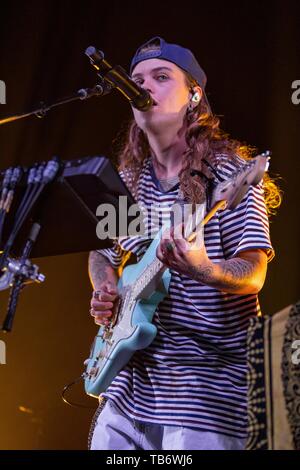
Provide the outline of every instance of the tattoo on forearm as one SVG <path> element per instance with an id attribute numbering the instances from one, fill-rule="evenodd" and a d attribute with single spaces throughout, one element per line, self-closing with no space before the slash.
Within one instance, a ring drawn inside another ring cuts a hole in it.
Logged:
<path id="1" fill-rule="evenodd" d="M 254 274 L 254 268 L 253 264 L 245 260 L 241 259 L 232 259 L 222 263 L 221 264 L 224 274 L 224 285 L 229 285 L 232 287 L 238 287 L 248 279 Z"/>
<path id="2" fill-rule="evenodd" d="M 200 267 L 190 266 L 189 270 L 189 274 L 191 278 L 197 280 L 197 281 L 205 284 L 209 284 L 211 282 L 212 278 L 213 268 L 209 266 L 207 267 Z"/>
<path id="3" fill-rule="evenodd" d="M 96 251 L 92 251 L 89 255 L 89 273 L 91 281 L 94 286 L 98 286 L 107 280 L 111 279 L 111 274 L 113 273 L 113 269 L 110 263 L 106 258 Z"/>
<path id="4" fill-rule="evenodd" d="M 237 289 L 243 286 L 254 274 L 255 269 L 254 265 L 246 260 L 240 259 L 233 259 L 224 261 L 219 264 L 223 276 L 216 282 L 214 277 L 213 266 L 208 266 L 200 267 L 190 266 L 189 273 L 190 277 L 202 283 L 209 285 L 213 287 L 227 289 L 225 288 Z"/>

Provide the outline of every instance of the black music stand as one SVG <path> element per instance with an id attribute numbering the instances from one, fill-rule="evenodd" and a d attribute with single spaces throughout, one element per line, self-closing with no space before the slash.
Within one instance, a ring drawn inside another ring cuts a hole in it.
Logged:
<path id="1" fill-rule="evenodd" d="M 47 197 L 43 199 L 41 211 L 38 204 L 34 207 L 25 221 L 14 243 L 11 254 L 16 257 L 20 256 L 32 224 L 37 218 L 41 226 L 39 235 L 32 249 L 30 257 L 32 258 L 88 251 L 112 246 L 113 238 L 109 238 L 102 240 L 97 237 L 96 226 L 100 219 L 96 215 L 96 209 L 101 204 L 110 203 L 116 208 L 116 235 L 120 232 L 119 217 L 123 217 L 122 226 L 127 222 L 127 226 L 136 216 L 126 218 L 125 210 L 119 215 L 119 196 L 126 196 L 128 209 L 136 202 L 120 177 L 116 169 L 108 158 L 101 156 L 92 156 L 70 161 L 64 162 L 60 176 L 52 183 L 47 193 Z M 3 240 L 4 244 L 9 235 L 13 222 L 14 212 L 13 207 L 6 220 Z M 21 194 L 17 194 L 14 204 L 17 208 Z"/>

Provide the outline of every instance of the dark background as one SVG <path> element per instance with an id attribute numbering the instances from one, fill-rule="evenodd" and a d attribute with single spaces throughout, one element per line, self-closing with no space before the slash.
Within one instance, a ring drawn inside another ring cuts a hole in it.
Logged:
<path id="1" fill-rule="evenodd" d="M 268 277 L 260 297 L 264 313 L 272 314 L 299 299 L 299 139 L 300 107 L 291 102 L 291 83 L 300 78 L 300 50 L 299 7 L 288 1 L 261 2 L 182 2 L 164 1 L 136 2 L 100 1 L 61 2 L 53 1 L 0 2 L 0 79 L 5 81 L 7 89 L 7 105 L 0 105 L 0 117 L 31 109 L 42 100 L 50 103 L 83 87 L 94 86 L 96 75 L 83 52 L 91 44 L 103 50 L 108 61 L 127 67 L 137 47 L 153 36 L 158 35 L 192 49 L 208 76 L 207 93 L 214 112 L 222 117 L 222 127 L 234 137 L 257 147 L 259 151 L 272 150 L 271 175 L 280 175 L 285 198 L 277 216 L 271 219 L 271 237 L 277 256 L 269 266 Z M 88 315 L 91 291 L 87 271 L 87 252 L 77 254 L 37 259 L 40 269 L 46 276 L 45 284 L 30 286 L 22 292 L 12 333 L 0 338 L 6 341 L 7 365 L 1 365 L 0 449 L 85 449 L 93 409 L 75 409 L 64 404 L 59 396 L 64 385 L 81 374 L 83 360 L 87 357 L 90 344 L 97 330 Z M 111 155 L 112 142 L 121 126 L 130 116 L 130 106 L 118 91 L 107 96 L 69 104 L 51 111 L 44 119 L 30 118 L 0 127 L 0 170 L 12 165 L 30 165 L 57 155 L 66 160 L 88 155 Z M 72 398 L 86 405 L 96 407 L 96 400 L 85 396 L 82 385 L 78 385 L 71 394 Z M 0 292 L 1 321 L 5 315 L 8 291 Z"/>

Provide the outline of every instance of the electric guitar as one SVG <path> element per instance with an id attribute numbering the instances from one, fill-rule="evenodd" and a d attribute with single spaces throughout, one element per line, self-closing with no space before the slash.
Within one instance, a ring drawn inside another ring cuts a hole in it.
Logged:
<path id="1" fill-rule="evenodd" d="M 128 363 L 134 352 L 149 346 L 156 336 L 157 328 L 152 322 L 154 314 L 158 305 L 167 294 L 171 277 L 170 272 L 156 256 L 156 250 L 161 240 L 162 233 L 169 227 L 165 224 L 148 248 L 141 260 L 137 264 L 126 266 L 118 283 L 118 290 L 119 294 L 114 306 L 112 318 L 109 325 L 100 327 L 92 345 L 89 358 L 85 362 L 86 368 L 83 374 L 85 385 L 85 390 L 88 395 L 98 398 L 101 393 L 105 391 L 122 368 Z M 231 178 L 216 184 L 213 188 L 210 203 L 211 211 L 196 225 L 191 222 L 189 233 L 185 232 L 185 237 L 190 243 L 194 240 L 200 227 L 205 225 L 218 210 L 228 209 L 233 210 L 244 197 L 250 185 L 255 186 L 260 182 L 268 166 L 270 152 L 268 151 L 246 162 L 233 174 Z"/>

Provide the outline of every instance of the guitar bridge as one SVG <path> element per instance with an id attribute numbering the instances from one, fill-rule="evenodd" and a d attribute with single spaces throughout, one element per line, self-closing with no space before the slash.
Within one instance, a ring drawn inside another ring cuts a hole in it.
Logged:
<path id="1" fill-rule="evenodd" d="M 94 376 L 97 376 L 99 369 L 98 367 L 92 367 L 89 372 L 88 374 L 90 378 Z"/>

